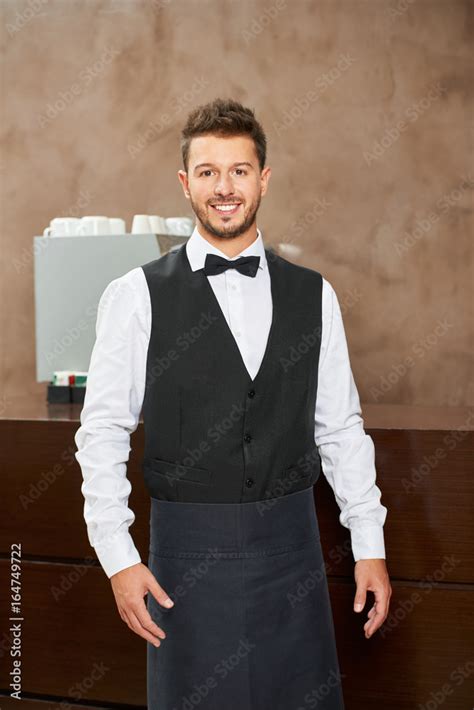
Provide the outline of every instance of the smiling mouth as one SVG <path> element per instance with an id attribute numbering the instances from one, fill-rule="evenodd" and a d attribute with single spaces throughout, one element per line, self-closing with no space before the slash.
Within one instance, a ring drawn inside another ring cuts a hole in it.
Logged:
<path id="1" fill-rule="evenodd" d="M 217 212 L 222 215 L 232 215 L 236 213 L 242 203 L 223 203 L 210 206 Z"/>

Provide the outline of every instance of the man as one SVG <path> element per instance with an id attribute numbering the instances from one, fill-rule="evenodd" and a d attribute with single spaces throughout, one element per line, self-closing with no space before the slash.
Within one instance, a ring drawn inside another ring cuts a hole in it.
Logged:
<path id="1" fill-rule="evenodd" d="M 328 589 L 312 490 L 322 468 L 341 510 L 340 522 L 350 529 L 357 587 L 353 610 L 362 611 L 368 590 L 376 596 L 363 630 L 369 639 L 387 617 L 391 589 L 385 562 L 383 527 L 387 511 L 376 483 L 373 442 L 363 429 L 359 400 L 352 375 L 338 300 L 330 284 L 317 271 L 292 264 L 265 247 L 255 220 L 261 199 L 266 194 L 271 171 L 266 163 L 266 137 L 253 112 L 236 101 L 218 99 L 191 112 L 182 134 L 183 165 L 178 178 L 196 216 L 196 228 L 185 245 L 112 281 L 102 295 L 81 423 L 75 439 L 83 475 L 84 513 L 90 540 L 111 583 L 121 619 L 147 642 L 148 706 L 154 710 L 199 706 L 208 710 L 291 710 L 302 707 L 342 710 L 344 706 Z M 142 410 L 145 430 L 144 477 L 151 499 L 149 566 L 142 563 L 128 530 L 135 517 L 127 504 L 131 486 L 126 477 L 130 433 L 135 430 Z"/>

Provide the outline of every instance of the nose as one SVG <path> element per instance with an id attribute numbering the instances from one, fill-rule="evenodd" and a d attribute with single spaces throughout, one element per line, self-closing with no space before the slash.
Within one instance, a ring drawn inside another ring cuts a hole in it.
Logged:
<path id="1" fill-rule="evenodd" d="M 214 191 L 216 195 L 227 197 L 234 195 L 234 188 L 233 184 L 232 179 L 229 175 L 221 175 L 215 186 Z"/>

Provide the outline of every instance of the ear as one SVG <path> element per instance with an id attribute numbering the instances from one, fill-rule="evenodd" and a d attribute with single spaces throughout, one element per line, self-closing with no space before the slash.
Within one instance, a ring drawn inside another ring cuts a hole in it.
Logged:
<path id="1" fill-rule="evenodd" d="M 191 197 L 190 196 L 188 180 L 187 172 L 183 170 L 179 170 L 178 173 L 178 178 L 183 188 L 184 193 L 187 198 Z"/>
<path id="2" fill-rule="evenodd" d="M 263 197 L 266 193 L 268 188 L 268 183 L 271 176 L 271 168 L 268 166 L 262 170 L 260 177 L 261 183 L 261 194 Z"/>

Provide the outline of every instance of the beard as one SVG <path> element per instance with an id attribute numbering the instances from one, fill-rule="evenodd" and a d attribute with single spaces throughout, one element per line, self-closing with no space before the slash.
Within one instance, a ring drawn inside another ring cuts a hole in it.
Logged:
<path id="1" fill-rule="evenodd" d="M 192 196 L 190 196 L 190 201 L 193 211 L 200 222 L 207 231 L 216 237 L 225 238 L 234 238 L 239 236 L 247 231 L 255 221 L 257 212 L 259 208 L 261 200 L 260 194 L 256 201 L 251 204 L 246 212 L 242 204 L 242 208 L 244 212 L 243 217 L 233 219 L 227 224 L 223 223 L 222 226 L 216 226 L 216 224 L 212 223 L 208 215 L 208 210 L 214 210 L 210 205 L 201 206 L 194 202 Z M 215 216 L 219 217 L 217 211 Z"/>

